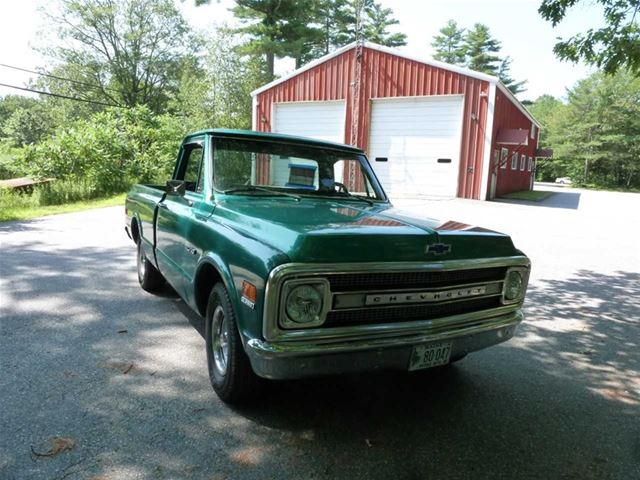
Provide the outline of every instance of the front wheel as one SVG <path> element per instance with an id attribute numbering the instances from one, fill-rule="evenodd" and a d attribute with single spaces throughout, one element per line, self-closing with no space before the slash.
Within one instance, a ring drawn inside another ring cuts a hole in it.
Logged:
<path id="1" fill-rule="evenodd" d="M 146 255 L 142 246 L 142 240 L 139 240 L 137 246 L 137 268 L 138 278 L 140 285 L 145 291 L 152 292 L 156 292 L 161 289 L 165 282 L 165 280 L 163 276 L 149 260 Z"/>
<path id="2" fill-rule="evenodd" d="M 213 388 L 222 401 L 229 403 L 236 403 L 246 399 L 253 390 L 257 387 L 259 380 L 253 371 L 248 358 L 244 350 L 235 319 L 234 313 L 227 290 L 222 283 L 217 283 L 213 288 L 209 297 L 206 313 L 205 335 L 209 376 Z"/>

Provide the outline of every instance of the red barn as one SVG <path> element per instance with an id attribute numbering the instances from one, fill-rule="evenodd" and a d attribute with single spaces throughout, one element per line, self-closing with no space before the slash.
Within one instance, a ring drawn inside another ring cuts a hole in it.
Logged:
<path id="1" fill-rule="evenodd" d="M 391 196 L 424 195 L 486 199 L 509 192 L 532 188 L 540 125 L 504 85 L 495 77 L 438 61 L 414 58 L 396 50 L 370 43 L 348 45 L 252 92 L 253 100 L 253 130 L 286 133 L 357 145 L 366 151 L 376 173 Z"/>

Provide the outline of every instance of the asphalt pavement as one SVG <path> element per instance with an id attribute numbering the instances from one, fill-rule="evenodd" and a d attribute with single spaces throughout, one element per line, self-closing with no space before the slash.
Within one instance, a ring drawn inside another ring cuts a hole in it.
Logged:
<path id="1" fill-rule="evenodd" d="M 232 409 L 219 401 L 208 383 L 201 319 L 191 313 L 169 288 L 157 296 L 142 291 L 136 282 L 134 246 L 123 231 L 121 206 L 0 225 L 0 479 L 40 479 L 350 479 L 640 479 L 640 195 L 563 189 L 543 202 L 482 202 L 459 200 L 397 199 L 397 206 L 427 216 L 476 224 L 511 233 L 516 244 L 532 258 L 533 272 L 525 308 L 526 320 L 513 341 L 472 355 L 454 366 L 414 374 L 384 373 L 273 383 L 250 405 Z"/>

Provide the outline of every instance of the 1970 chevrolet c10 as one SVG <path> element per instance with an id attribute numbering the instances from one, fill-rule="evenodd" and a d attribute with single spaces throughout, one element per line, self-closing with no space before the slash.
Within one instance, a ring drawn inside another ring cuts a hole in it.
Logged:
<path id="1" fill-rule="evenodd" d="M 428 218 L 417 218 L 392 207 L 362 150 L 354 147 L 298 137 L 234 130 L 212 129 L 191 134 L 182 142 L 173 177 L 165 186 L 135 185 L 126 200 L 126 230 L 137 245 L 138 280 L 144 290 L 155 291 L 167 281 L 193 310 L 204 318 L 208 366 L 212 386 L 222 400 L 232 402 L 247 397 L 259 378 L 284 379 L 380 369 L 415 370 L 448 364 L 472 352 L 510 339 L 523 318 L 521 310 L 529 277 L 530 261 L 504 234 L 451 221 L 444 223 Z"/>

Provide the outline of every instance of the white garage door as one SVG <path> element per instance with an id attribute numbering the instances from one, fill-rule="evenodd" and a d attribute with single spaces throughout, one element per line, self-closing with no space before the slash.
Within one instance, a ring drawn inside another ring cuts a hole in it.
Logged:
<path id="1" fill-rule="evenodd" d="M 274 121 L 273 132 L 295 135 L 340 143 L 344 143 L 345 113 L 345 101 L 329 101 L 327 102 L 302 102 L 278 103 L 274 105 Z"/>
<path id="2" fill-rule="evenodd" d="M 373 100 L 372 108 L 369 150 L 371 163 L 386 191 L 392 196 L 406 196 L 423 195 L 453 197 L 457 195 L 462 122 L 463 96 L 440 96 L 436 97 L 420 97 L 397 99 L 381 99 Z"/>

